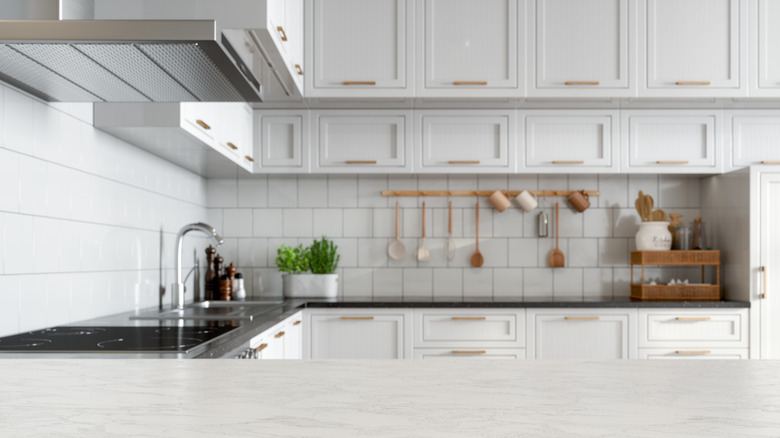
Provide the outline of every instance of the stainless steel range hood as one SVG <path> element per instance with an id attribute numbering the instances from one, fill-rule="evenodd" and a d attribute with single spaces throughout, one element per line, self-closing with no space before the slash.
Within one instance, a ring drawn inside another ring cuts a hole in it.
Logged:
<path id="1" fill-rule="evenodd" d="M 191 101 L 220 102 L 241 101 L 262 102 L 262 86 L 236 53 L 228 38 L 218 31 L 214 20 L 0 20 L 0 79 L 47 101 L 80 102 L 187 102 Z"/>

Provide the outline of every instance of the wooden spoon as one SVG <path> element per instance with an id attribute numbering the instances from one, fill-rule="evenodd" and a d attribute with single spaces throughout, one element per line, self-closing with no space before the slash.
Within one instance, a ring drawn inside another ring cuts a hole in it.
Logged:
<path id="1" fill-rule="evenodd" d="M 453 261 L 455 257 L 456 253 L 456 244 L 452 232 L 452 203 L 450 200 L 449 205 L 449 212 L 448 231 L 449 235 L 448 239 L 445 243 L 445 251 L 446 257 L 448 261 Z"/>
<path id="2" fill-rule="evenodd" d="M 476 248 L 471 258 L 471 262 L 472 266 L 477 268 L 482 266 L 484 262 L 484 256 L 480 253 L 478 245 L 479 243 L 479 203 L 477 200 L 476 207 Z"/>
<path id="3" fill-rule="evenodd" d="M 406 253 L 406 248 L 399 238 L 399 205 L 398 201 L 396 202 L 395 219 L 396 224 L 395 229 L 395 240 L 389 245 L 388 249 L 388 253 L 390 257 L 396 260 L 402 259 Z"/>
<path id="4" fill-rule="evenodd" d="M 564 267 L 565 262 L 564 255 L 558 246 L 558 239 L 559 231 L 558 233 L 559 213 L 559 205 L 556 201 L 555 210 L 555 249 L 550 253 L 549 260 L 549 264 L 551 268 L 559 268 Z"/>

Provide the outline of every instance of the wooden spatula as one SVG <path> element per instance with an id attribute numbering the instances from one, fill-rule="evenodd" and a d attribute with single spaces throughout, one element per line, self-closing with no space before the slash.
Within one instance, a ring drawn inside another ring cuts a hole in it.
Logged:
<path id="1" fill-rule="evenodd" d="M 559 268 L 564 267 L 565 263 L 564 255 L 558 246 L 558 237 L 559 233 L 558 229 L 559 217 L 559 204 L 556 202 L 555 209 L 555 249 L 550 253 L 549 258 L 549 264 L 551 268 Z"/>

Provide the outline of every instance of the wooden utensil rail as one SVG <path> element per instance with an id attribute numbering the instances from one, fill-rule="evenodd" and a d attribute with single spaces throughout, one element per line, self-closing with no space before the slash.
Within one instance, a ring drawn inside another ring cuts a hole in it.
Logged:
<path id="1" fill-rule="evenodd" d="M 409 191 L 382 191 L 381 194 L 384 197 L 455 197 L 457 196 L 464 197 L 470 196 L 475 197 L 489 197 L 496 190 L 466 191 L 451 191 L 431 190 Z M 528 191 L 538 197 L 566 197 L 577 191 L 567 190 L 530 190 Z M 513 197 L 520 194 L 523 190 L 501 190 L 507 197 Z M 583 191 L 588 196 L 600 196 L 600 191 Z"/>

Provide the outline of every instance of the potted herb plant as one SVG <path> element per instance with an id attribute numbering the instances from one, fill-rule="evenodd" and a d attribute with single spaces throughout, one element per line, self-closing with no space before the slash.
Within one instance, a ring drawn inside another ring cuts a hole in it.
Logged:
<path id="1" fill-rule="evenodd" d="M 336 297 L 338 290 L 338 276 L 335 272 L 339 261 L 338 246 L 323 236 L 322 240 L 315 240 L 310 247 L 304 248 L 301 244 L 296 248 L 289 247 L 283 244 L 277 251 L 276 266 L 283 274 L 283 292 L 285 297 L 305 297 L 309 298 L 318 297 Z"/>

